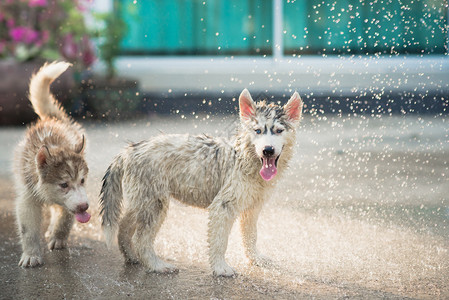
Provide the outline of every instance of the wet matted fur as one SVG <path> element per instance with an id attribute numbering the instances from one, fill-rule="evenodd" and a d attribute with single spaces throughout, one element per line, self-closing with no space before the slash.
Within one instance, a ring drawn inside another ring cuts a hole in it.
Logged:
<path id="1" fill-rule="evenodd" d="M 32 106 L 41 119 L 28 128 L 25 136 L 16 149 L 14 161 L 15 184 L 17 196 L 16 203 L 16 211 L 17 223 L 23 251 L 19 264 L 23 267 L 33 267 L 43 263 L 40 241 L 40 229 L 42 221 L 42 209 L 46 207 L 50 208 L 52 214 L 48 232 L 49 239 L 48 246 L 49 250 L 64 248 L 75 216 L 80 223 L 89 221 L 90 216 L 86 211 L 88 207 L 88 201 L 84 186 L 88 172 L 88 168 L 84 156 L 85 143 L 84 132 L 79 124 L 75 123 L 65 112 L 54 98 L 49 89 L 52 82 L 64 72 L 71 64 L 64 62 L 58 62 L 50 64 L 46 64 L 31 78 L 29 96 Z"/>
<path id="2" fill-rule="evenodd" d="M 149 271 L 162 272 L 174 272 L 176 268 L 162 260 L 157 256 L 153 248 L 153 243 L 166 215 L 171 197 L 192 206 L 209 209 L 208 237 L 210 264 L 215 275 L 231 276 L 236 272 L 225 262 L 225 253 L 231 228 L 236 218 L 241 216 L 241 227 L 246 255 L 253 264 L 263 264 L 266 260 L 259 255 L 256 246 L 257 232 L 256 225 L 258 216 L 264 202 L 270 194 L 291 157 L 295 145 L 296 129 L 301 118 L 302 102 L 298 94 L 294 93 L 287 104 L 283 107 L 263 101 L 256 104 L 252 99 L 250 93 L 245 89 L 241 94 L 239 100 L 241 125 L 235 138 L 231 140 L 203 135 L 198 136 L 186 135 L 162 135 L 139 143 L 131 144 L 115 158 L 104 176 L 100 198 L 102 225 L 108 245 L 110 246 L 118 230 L 118 239 L 119 247 L 127 262 L 142 263 Z M 126 201 L 126 211 L 121 215 L 123 197 Z"/>

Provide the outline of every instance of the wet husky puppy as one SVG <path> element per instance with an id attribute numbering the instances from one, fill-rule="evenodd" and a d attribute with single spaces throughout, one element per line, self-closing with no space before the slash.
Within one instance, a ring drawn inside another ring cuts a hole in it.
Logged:
<path id="1" fill-rule="evenodd" d="M 209 259 L 214 274 L 220 276 L 232 276 L 236 272 L 225 262 L 225 253 L 231 228 L 236 218 L 240 216 L 245 252 L 251 263 L 258 265 L 263 264 L 267 261 L 258 254 L 256 247 L 257 232 L 256 225 L 258 216 L 264 202 L 268 198 L 280 175 L 286 169 L 295 145 L 296 129 L 301 118 L 302 102 L 296 91 L 284 107 L 263 101 L 256 104 L 252 99 L 250 93 L 246 89 L 240 94 L 239 101 L 241 126 L 235 138 L 230 140 L 202 135 L 198 136 L 184 135 L 163 135 L 128 146 L 117 156 L 109 167 L 104 177 L 100 198 L 102 225 L 108 245 L 112 243 L 118 228 L 118 239 L 119 247 L 127 262 L 141 262 L 149 271 L 160 272 L 174 272 L 176 268 L 160 259 L 153 250 L 153 243 L 167 213 L 170 197 L 190 205 L 209 209 L 208 233 Z M 126 210 L 121 217 L 122 197 L 127 201 Z"/>
<path id="2" fill-rule="evenodd" d="M 43 263 L 42 254 L 40 246 L 40 230 L 42 218 L 42 208 L 49 206 L 52 214 L 49 230 L 49 239 L 48 246 L 49 250 L 65 248 L 74 217 L 80 222 L 84 223 L 89 221 L 88 200 L 84 186 L 88 171 L 87 165 L 84 157 L 85 141 L 83 131 L 80 125 L 74 122 L 62 109 L 49 90 L 50 84 L 71 65 L 65 62 L 46 64 L 31 78 L 29 96 L 32 106 L 40 118 L 38 122 L 27 129 L 26 136 L 16 149 L 14 162 L 15 184 L 17 193 L 16 210 L 18 229 L 20 235 L 23 253 L 18 266 L 27 267 L 33 267 Z"/>

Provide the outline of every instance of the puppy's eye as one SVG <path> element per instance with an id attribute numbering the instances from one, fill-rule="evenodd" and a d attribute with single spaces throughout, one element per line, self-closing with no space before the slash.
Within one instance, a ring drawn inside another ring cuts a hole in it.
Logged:
<path id="1" fill-rule="evenodd" d="M 59 184 L 60 187 L 64 189 L 68 188 L 68 183 L 64 182 L 65 183 Z"/>
<path id="2" fill-rule="evenodd" d="M 261 134 L 262 133 L 261 129 L 256 129 L 255 132 L 257 134 Z"/>
<path id="3" fill-rule="evenodd" d="M 81 180 L 81 184 L 84 184 L 85 180 L 83 177 Z"/>
<path id="4" fill-rule="evenodd" d="M 284 130 L 282 129 L 277 129 L 276 132 L 278 134 L 282 133 Z"/>

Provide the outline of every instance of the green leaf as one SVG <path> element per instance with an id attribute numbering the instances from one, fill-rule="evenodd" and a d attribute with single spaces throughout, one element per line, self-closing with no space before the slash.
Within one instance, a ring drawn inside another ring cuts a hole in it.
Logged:
<path id="1" fill-rule="evenodd" d="M 54 49 L 46 48 L 41 52 L 40 56 L 45 59 L 51 61 L 59 59 L 60 57 L 59 51 L 58 51 Z"/>

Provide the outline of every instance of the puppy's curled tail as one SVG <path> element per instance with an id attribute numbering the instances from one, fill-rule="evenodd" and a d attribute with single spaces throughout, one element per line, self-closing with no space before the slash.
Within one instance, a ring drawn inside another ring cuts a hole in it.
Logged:
<path id="1" fill-rule="evenodd" d="M 53 117 L 62 120 L 67 120 L 69 118 L 63 109 L 50 92 L 50 86 L 53 81 L 66 71 L 71 64 L 67 62 L 54 62 L 49 64 L 45 63 L 39 70 L 38 72 L 31 77 L 29 92 L 29 98 L 35 111 L 41 119 L 48 117 Z"/>
<path id="2" fill-rule="evenodd" d="M 123 167 L 123 158 L 119 154 L 108 168 L 103 178 L 102 188 L 100 194 L 100 207 L 101 209 L 100 214 L 102 217 L 102 227 L 108 248 L 111 248 L 117 232 L 118 224 L 121 214 L 123 194 L 122 187 Z"/>

